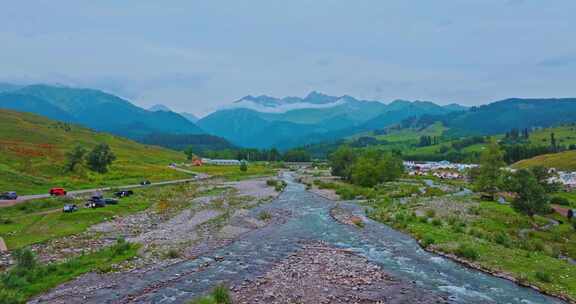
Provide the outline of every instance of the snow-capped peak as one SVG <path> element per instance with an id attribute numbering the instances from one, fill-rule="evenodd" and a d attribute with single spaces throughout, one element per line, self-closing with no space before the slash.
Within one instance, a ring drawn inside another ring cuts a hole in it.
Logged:
<path id="1" fill-rule="evenodd" d="M 340 105 L 348 101 L 348 98 L 342 97 L 336 97 L 323 94 L 313 91 L 304 98 L 296 97 L 286 97 L 281 99 L 263 95 L 257 97 L 249 95 L 241 99 L 236 101 L 231 105 L 225 108 L 244 108 L 254 110 L 259 112 L 276 113 L 282 113 L 293 110 L 302 109 L 328 108 Z"/>

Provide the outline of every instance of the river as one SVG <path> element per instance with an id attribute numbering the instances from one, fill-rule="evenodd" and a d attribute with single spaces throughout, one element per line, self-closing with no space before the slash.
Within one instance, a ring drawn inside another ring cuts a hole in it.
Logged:
<path id="1" fill-rule="evenodd" d="M 290 174 L 285 174 L 288 185 L 284 193 L 273 202 L 251 210 L 255 215 L 264 210 L 276 208 L 288 211 L 292 214 L 287 220 L 281 223 L 271 224 L 263 228 L 247 233 L 238 240 L 209 256 L 176 264 L 169 267 L 127 280 L 115 287 L 98 290 L 94 299 L 95 303 L 113 302 L 118 301 L 123 302 L 184 303 L 191 298 L 208 290 L 220 281 L 239 283 L 246 279 L 252 279 L 264 273 L 271 268 L 273 264 L 301 248 L 303 241 L 324 241 L 334 246 L 351 250 L 375 263 L 380 265 L 389 273 L 404 280 L 415 281 L 423 291 L 448 295 L 451 303 L 564 303 L 527 288 L 521 287 L 511 282 L 469 269 L 449 260 L 424 251 L 412 238 L 385 225 L 365 218 L 366 226 L 362 229 L 337 223 L 329 215 L 330 208 L 334 206 L 332 202 L 306 191 L 304 186 L 295 182 Z M 350 204 L 343 205 L 364 218 L 361 207 Z M 213 256 L 223 256 L 222 260 L 215 262 Z M 137 299 L 125 297 L 131 295 L 138 295 Z"/>

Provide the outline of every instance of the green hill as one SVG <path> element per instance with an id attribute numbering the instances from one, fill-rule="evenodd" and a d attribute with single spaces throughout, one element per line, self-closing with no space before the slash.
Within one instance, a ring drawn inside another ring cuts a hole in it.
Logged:
<path id="1" fill-rule="evenodd" d="M 167 167 L 170 162 L 184 161 L 183 154 L 173 151 L 157 147 L 144 145 L 106 133 L 98 132 L 76 125 L 51 120 L 37 115 L 6 110 L 0 110 L 0 191 L 17 191 L 21 194 L 46 193 L 50 187 L 59 186 L 74 189 L 121 185 L 137 183 L 144 178 L 154 181 L 182 178 L 188 176 Z M 80 168 L 77 173 L 63 173 L 63 166 L 65 162 L 65 154 L 78 144 L 89 150 L 99 143 L 107 143 L 118 158 L 111 167 L 109 172 L 103 175 L 94 173 L 84 168 Z"/>
<path id="2" fill-rule="evenodd" d="M 518 169 L 522 168 L 526 168 L 534 166 L 543 166 L 549 168 L 555 168 L 560 170 L 569 171 L 576 171 L 576 151 L 567 151 L 565 152 L 557 153 L 541 155 L 533 158 L 520 161 L 514 164 L 513 167 Z"/>

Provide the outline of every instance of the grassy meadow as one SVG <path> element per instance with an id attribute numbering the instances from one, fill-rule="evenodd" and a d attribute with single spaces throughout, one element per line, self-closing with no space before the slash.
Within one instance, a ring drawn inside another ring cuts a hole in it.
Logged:
<path id="1" fill-rule="evenodd" d="M 551 168 L 555 168 L 561 170 L 572 171 L 576 171 L 576 151 L 567 151 L 559 153 L 548 154 L 537 156 L 533 158 L 523 160 L 518 162 L 513 165 L 514 168 L 527 168 L 535 166 L 542 166 Z"/>

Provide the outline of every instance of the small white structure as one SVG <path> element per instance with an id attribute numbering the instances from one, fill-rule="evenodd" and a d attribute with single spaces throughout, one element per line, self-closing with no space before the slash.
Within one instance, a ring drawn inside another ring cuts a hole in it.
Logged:
<path id="1" fill-rule="evenodd" d="M 211 159 L 203 158 L 202 161 L 205 164 L 217 165 L 226 166 L 239 166 L 241 163 L 241 161 L 232 159 Z"/>
<path id="2" fill-rule="evenodd" d="M 552 177 L 549 182 L 554 182 L 562 184 L 565 187 L 570 190 L 575 189 L 576 189 L 576 172 L 566 172 L 558 171 L 556 176 Z"/>

